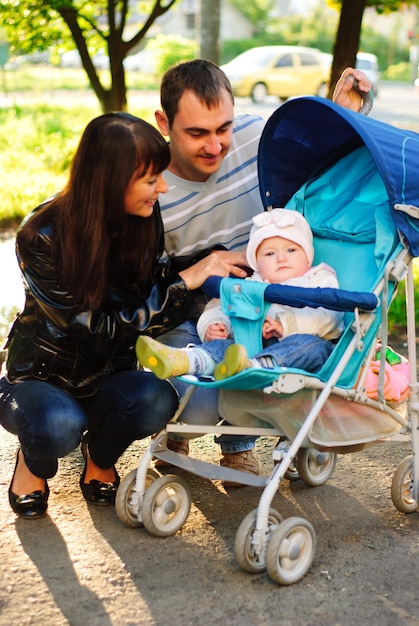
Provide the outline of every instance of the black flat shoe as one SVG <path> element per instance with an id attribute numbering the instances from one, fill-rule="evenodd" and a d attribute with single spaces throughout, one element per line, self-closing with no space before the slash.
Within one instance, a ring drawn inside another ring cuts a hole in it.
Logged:
<path id="1" fill-rule="evenodd" d="M 48 506 L 49 489 L 46 479 L 45 482 L 45 491 L 37 490 L 29 494 L 17 495 L 13 493 L 11 488 L 18 464 L 19 456 L 19 451 L 17 452 L 15 468 L 10 486 L 8 492 L 10 505 L 13 511 L 19 516 L 25 519 L 36 519 L 45 516 Z"/>
<path id="2" fill-rule="evenodd" d="M 120 483 L 120 478 L 115 469 L 116 480 L 113 482 L 102 482 L 93 478 L 89 483 L 85 483 L 84 481 L 86 470 L 86 465 L 80 480 L 80 487 L 83 495 L 87 502 L 94 505 L 103 506 L 109 506 L 115 504 L 116 493 Z"/>
<path id="3" fill-rule="evenodd" d="M 114 465 L 113 468 L 116 478 L 115 482 L 104 482 L 94 479 L 92 479 L 89 483 L 85 483 L 85 478 L 87 466 L 87 437 L 83 436 L 81 443 L 81 449 L 82 455 L 85 461 L 85 466 L 80 481 L 80 487 L 84 497 L 88 503 L 99 506 L 110 506 L 115 504 L 116 493 L 120 483 L 120 478 Z"/>
<path id="4" fill-rule="evenodd" d="M 82 456 L 85 461 L 87 461 L 88 449 L 88 432 L 87 432 L 82 436 L 80 446 Z"/>

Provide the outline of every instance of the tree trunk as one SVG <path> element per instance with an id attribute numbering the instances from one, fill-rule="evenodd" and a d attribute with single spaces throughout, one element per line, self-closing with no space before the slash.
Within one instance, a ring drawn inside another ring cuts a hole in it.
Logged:
<path id="1" fill-rule="evenodd" d="M 111 73 L 111 85 L 109 89 L 104 89 L 99 82 L 92 83 L 92 87 L 100 103 L 103 114 L 114 111 L 127 111 L 127 97 L 124 73 L 121 62 L 121 67 Z"/>
<path id="2" fill-rule="evenodd" d="M 123 94 L 119 93 L 114 85 L 110 90 L 104 90 L 102 93 L 100 99 L 98 95 L 103 113 L 106 113 L 114 111 L 127 111 L 127 102 L 126 98 Z"/>
<path id="3" fill-rule="evenodd" d="M 331 71 L 331 76 L 328 97 L 331 99 L 337 80 L 345 67 L 355 67 L 356 59 L 356 55 L 358 51 L 363 14 L 365 9 L 367 0 L 342 0 L 342 6 L 339 24 L 335 40 L 333 60 Z"/>
<path id="4" fill-rule="evenodd" d="M 201 0 L 200 29 L 200 58 L 210 60 L 218 65 L 220 61 L 220 46 L 219 42 L 220 34 L 220 8 L 221 0 Z"/>

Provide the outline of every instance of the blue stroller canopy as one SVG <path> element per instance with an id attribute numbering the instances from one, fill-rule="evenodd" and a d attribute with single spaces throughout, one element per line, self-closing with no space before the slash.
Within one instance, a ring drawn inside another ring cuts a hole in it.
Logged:
<path id="1" fill-rule="evenodd" d="M 389 201 L 391 215 L 399 231 L 403 236 L 412 255 L 419 257 L 419 134 L 410 131 L 402 130 L 343 108 L 328 100 L 312 97 L 304 97 L 290 100 L 278 108 L 268 120 L 261 136 L 259 150 L 258 167 L 260 190 L 265 208 L 272 207 L 284 207 L 306 181 L 314 179 L 323 171 L 360 147 L 365 145 L 368 149 L 385 186 Z M 400 204 L 405 210 L 397 210 Z"/>

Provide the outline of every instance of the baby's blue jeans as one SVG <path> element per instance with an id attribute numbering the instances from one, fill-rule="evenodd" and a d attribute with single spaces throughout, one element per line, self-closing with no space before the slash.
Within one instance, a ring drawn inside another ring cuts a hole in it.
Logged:
<path id="1" fill-rule="evenodd" d="M 249 357 L 270 356 L 276 366 L 302 369 L 309 372 L 316 372 L 321 368 L 334 348 L 334 344 L 329 341 L 310 334 L 294 334 L 278 341 L 277 339 L 269 340 L 269 345 L 254 355 L 248 355 Z M 216 340 L 199 345 L 217 364 L 223 360 L 225 351 L 230 344 L 235 343 L 231 340 Z"/>

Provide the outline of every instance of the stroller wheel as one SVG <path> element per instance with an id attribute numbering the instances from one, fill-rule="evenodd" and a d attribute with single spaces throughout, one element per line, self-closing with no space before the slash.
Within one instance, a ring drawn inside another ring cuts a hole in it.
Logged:
<path id="1" fill-rule="evenodd" d="M 273 580 L 278 583 L 284 585 L 289 585 L 294 583 L 301 579 L 307 572 L 311 566 L 314 559 L 316 547 L 316 541 L 315 532 L 311 524 L 302 518 L 296 517 L 291 517 L 281 522 L 272 533 L 268 545 L 266 560 L 268 573 Z"/>
<path id="2" fill-rule="evenodd" d="M 258 509 L 252 510 L 242 521 L 237 531 L 235 541 L 235 555 L 239 566 L 245 571 L 251 573 L 256 573 L 265 571 L 266 567 L 266 562 L 265 558 L 266 550 L 266 543 L 269 537 L 270 532 L 282 521 L 282 516 L 274 509 L 270 507 L 268 518 L 268 534 L 262 533 L 260 540 L 262 543 L 257 551 L 254 543 L 256 526 L 256 521 Z"/>
<path id="3" fill-rule="evenodd" d="M 294 482 L 300 479 L 300 476 L 298 471 L 296 465 L 295 461 L 291 461 L 291 462 L 287 470 L 285 471 L 284 478 L 290 481 L 290 482 Z"/>
<path id="4" fill-rule="evenodd" d="M 418 502 L 414 497 L 414 483 L 413 458 L 410 454 L 402 460 L 394 473 L 391 488 L 391 497 L 394 505 L 400 512 L 409 513 L 416 511 L 418 508 Z"/>
<path id="5" fill-rule="evenodd" d="M 142 527 L 143 524 L 138 517 L 138 509 L 140 505 L 138 499 L 138 495 L 135 490 L 136 482 L 137 469 L 134 469 L 122 480 L 118 489 L 116 496 L 115 504 L 116 512 L 120 520 L 126 525 L 130 527 Z M 157 479 L 160 475 L 156 470 L 150 468 L 147 470 L 146 485 L 146 490 L 153 481 Z"/>
<path id="6" fill-rule="evenodd" d="M 309 486 L 315 487 L 324 484 L 332 475 L 335 469 L 337 458 L 336 453 L 328 452 L 321 452 L 313 448 L 301 448 L 298 452 L 296 463 L 297 470 L 300 478 Z"/>
<path id="7" fill-rule="evenodd" d="M 169 474 L 160 477 L 153 482 L 145 493 L 142 508 L 142 516 L 144 527 L 153 535 L 163 537 L 175 534 L 184 524 L 189 514 L 191 505 L 191 498 L 188 486 L 183 479 L 176 475 Z"/>

